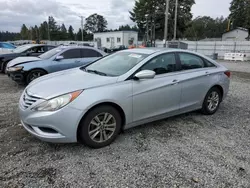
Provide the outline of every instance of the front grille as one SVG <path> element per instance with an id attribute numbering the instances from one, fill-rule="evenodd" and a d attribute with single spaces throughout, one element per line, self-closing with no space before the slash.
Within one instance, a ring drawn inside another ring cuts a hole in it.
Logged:
<path id="1" fill-rule="evenodd" d="M 25 110 L 26 109 L 33 105 L 36 101 L 40 99 L 39 97 L 34 96 L 27 93 L 27 91 L 26 89 L 22 97 L 22 106 Z"/>

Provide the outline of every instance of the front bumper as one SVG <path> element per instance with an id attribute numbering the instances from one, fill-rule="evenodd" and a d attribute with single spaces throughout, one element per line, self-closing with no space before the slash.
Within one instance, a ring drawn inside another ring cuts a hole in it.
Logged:
<path id="1" fill-rule="evenodd" d="M 31 106 L 26 109 L 25 110 L 21 104 L 21 100 L 20 98 L 19 111 L 22 125 L 29 133 L 43 141 L 55 143 L 72 143 L 77 142 L 77 130 L 78 126 L 83 114 L 83 112 L 77 109 L 69 107 L 70 104 L 57 111 L 53 112 L 37 111 L 30 110 L 40 102 L 39 100 Z"/>
<path id="2" fill-rule="evenodd" d="M 15 81 L 19 83 L 24 83 L 25 81 L 25 75 L 26 75 L 24 71 L 19 71 L 11 72 L 7 71 L 7 75 L 14 81 Z"/>

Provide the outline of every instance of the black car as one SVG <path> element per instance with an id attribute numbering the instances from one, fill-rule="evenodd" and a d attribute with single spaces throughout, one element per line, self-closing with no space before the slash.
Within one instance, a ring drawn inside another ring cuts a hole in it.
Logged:
<path id="1" fill-rule="evenodd" d="M 4 73 L 8 62 L 18 57 L 25 56 L 38 56 L 56 47 L 52 45 L 40 44 L 27 44 L 29 45 L 24 45 L 19 47 L 8 53 L 2 54 L 0 54 L 0 72 Z"/>

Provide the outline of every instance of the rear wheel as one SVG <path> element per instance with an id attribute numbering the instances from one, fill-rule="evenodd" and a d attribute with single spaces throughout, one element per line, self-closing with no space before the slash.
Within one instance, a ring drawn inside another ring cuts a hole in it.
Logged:
<path id="1" fill-rule="evenodd" d="M 28 84 L 34 80 L 46 74 L 47 74 L 44 70 L 36 69 L 38 70 L 33 70 L 29 72 L 26 78 L 26 83 Z"/>
<path id="2" fill-rule="evenodd" d="M 219 89 L 215 87 L 214 87 L 210 89 L 207 94 L 204 100 L 202 109 L 202 113 L 207 115 L 211 115 L 215 113 L 218 109 L 221 101 L 222 101 L 222 95 Z"/>
<path id="3" fill-rule="evenodd" d="M 99 148 L 104 147 L 112 143 L 115 139 L 119 133 L 121 129 L 121 123 L 122 123 L 120 114 L 119 113 L 116 109 L 111 106 L 105 106 L 100 106 L 95 108 L 88 113 L 85 118 L 81 121 L 80 125 L 79 134 L 80 140 L 86 145 L 93 148 Z"/>

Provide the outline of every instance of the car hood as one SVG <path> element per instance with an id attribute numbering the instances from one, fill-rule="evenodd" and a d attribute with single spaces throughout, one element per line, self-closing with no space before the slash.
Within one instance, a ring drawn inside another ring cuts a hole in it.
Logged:
<path id="1" fill-rule="evenodd" d="M 88 73 L 84 71 L 79 68 L 73 68 L 75 69 L 70 69 L 65 71 L 61 71 L 56 73 L 49 74 L 40 78 L 37 79 L 30 83 L 27 87 L 27 92 L 32 95 L 46 99 L 48 99 L 64 94 L 79 90 L 91 88 L 110 84 L 118 82 L 117 81 L 117 77 L 108 77 L 90 73 Z"/>
<path id="2" fill-rule="evenodd" d="M 8 49 L 0 48 L 0 54 L 10 54 L 14 52 L 12 50 L 14 49 Z"/>
<path id="3" fill-rule="evenodd" d="M 36 57 L 18 57 L 12 60 L 8 63 L 7 67 L 12 67 L 17 65 L 31 62 L 36 61 L 42 60 L 40 58 Z"/>

